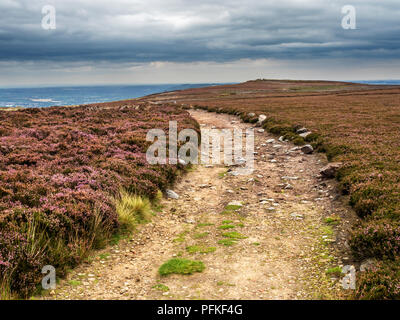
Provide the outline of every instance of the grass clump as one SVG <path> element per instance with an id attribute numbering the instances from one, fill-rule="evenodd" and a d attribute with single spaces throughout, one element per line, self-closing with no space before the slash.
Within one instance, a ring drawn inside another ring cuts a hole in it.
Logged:
<path id="1" fill-rule="evenodd" d="M 196 253 L 200 253 L 204 254 L 211 253 L 216 251 L 216 248 L 214 247 L 208 247 L 196 245 L 194 246 L 190 246 L 186 248 L 187 252 L 192 254 Z"/>
<path id="2" fill-rule="evenodd" d="M 332 216 L 325 218 L 324 222 L 330 225 L 338 225 L 340 223 L 341 219 L 342 218 L 333 215 Z"/>
<path id="3" fill-rule="evenodd" d="M 196 239 L 201 239 L 207 237 L 209 234 L 209 232 L 205 232 L 203 233 L 197 233 L 193 235 L 193 238 Z"/>
<path id="4" fill-rule="evenodd" d="M 159 283 L 159 284 L 154 285 L 152 288 L 162 292 L 168 292 L 170 290 L 169 287 L 163 284 Z"/>
<path id="5" fill-rule="evenodd" d="M 208 226 L 212 226 L 215 224 L 211 223 L 200 223 L 196 226 L 199 228 L 208 227 Z"/>
<path id="6" fill-rule="evenodd" d="M 104 260 L 109 259 L 107 258 L 111 255 L 108 253 L 102 253 L 104 254 L 100 254 L 99 257 L 100 260 Z"/>
<path id="7" fill-rule="evenodd" d="M 228 172 L 226 169 L 225 171 L 221 172 L 218 173 L 218 177 L 220 178 L 224 178 L 227 174 Z"/>
<path id="8" fill-rule="evenodd" d="M 236 227 L 235 225 L 228 224 L 224 224 L 220 226 L 217 228 L 221 230 L 232 229 Z"/>
<path id="9" fill-rule="evenodd" d="M 180 233 L 177 238 L 174 239 L 173 242 L 179 242 L 181 243 L 185 241 L 185 237 L 188 233 L 188 231 L 183 231 L 185 232 Z"/>
<path id="10" fill-rule="evenodd" d="M 232 231 L 234 232 L 227 232 L 222 234 L 223 237 L 233 239 L 243 239 L 247 238 L 247 237 L 243 235 L 238 232 Z"/>
<path id="11" fill-rule="evenodd" d="M 200 261 L 196 261 L 185 259 L 176 258 L 168 261 L 161 266 L 158 271 L 161 276 L 166 276 L 172 274 L 180 274 L 189 275 L 197 272 L 201 272 L 204 271 L 205 267 L 204 263 Z"/>
<path id="12" fill-rule="evenodd" d="M 231 246 L 235 244 L 236 244 L 239 239 L 243 239 L 248 238 L 238 232 L 233 231 L 231 232 L 226 232 L 221 235 L 226 239 L 219 240 L 218 243 L 219 244 L 226 246 Z"/>
<path id="13" fill-rule="evenodd" d="M 243 206 L 237 205 L 228 205 L 225 207 L 225 211 L 235 211 L 241 208 Z"/>
<path id="14" fill-rule="evenodd" d="M 150 221 L 151 215 L 152 213 L 151 208 L 151 204 L 149 200 L 140 196 L 129 193 L 125 191 L 121 191 L 120 196 L 116 201 L 116 210 L 118 215 L 118 219 L 122 230 L 132 232 L 137 224 L 144 223 Z"/>
<path id="15" fill-rule="evenodd" d="M 337 266 L 338 267 L 328 268 L 330 269 L 326 270 L 326 274 L 329 275 L 337 276 L 337 277 L 341 276 L 342 272 L 342 271 L 341 267 Z"/>
<path id="16" fill-rule="evenodd" d="M 226 246 L 231 246 L 237 243 L 237 240 L 233 239 L 223 239 L 219 241 L 218 240 L 218 244 Z"/>
<path id="17" fill-rule="evenodd" d="M 230 204 L 232 205 L 227 205 L 221 213 L 221 215 L 227 215 L 233 213 L 242 208 L 242 205 Z"/>
<path id="18" fill-rule="evenodd" d="M 70 280 L 68 283 L 72 286 L 77 286 L 81 285 L 81 281 L 77 280 Z"/>
<path id="19" fill-rule="evenodd" d="M 334 232 L 330 226 L 323 226 L 321 229 L 322 233 L 327 236 L 331 236 L 335 233 Z"/>

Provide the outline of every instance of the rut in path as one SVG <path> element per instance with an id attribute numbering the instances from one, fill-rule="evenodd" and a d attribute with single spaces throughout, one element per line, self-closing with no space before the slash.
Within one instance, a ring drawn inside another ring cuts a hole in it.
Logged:
<path id="1" fill-rule="evenodd" d="M 276 138 L 267 133 L 255 131 L 255 145 L 257 153 L 254 174 L 246 176 L 234 176 L 227 174 L 227 168 L 223 165 L 208 167 L 200 165 L 183 176 L 173 189 L 181 196 L 178 200 L 163 199 L 163 209 L 149 224 L 143 225 L 131 238 L 95 254 L 93 261 L 80 266 L 70 273 L 46 299 L 294 299 L 337 298 L 343 295 L 339 279 L 325 270 L 348 263 L 348 259 L 344 244 L 346 232 L 350 228 L 354 215 L 342 202 L 335 192 L 335 182 L 318 180 L 318 173 L 327 161 L 320 155 L 303 155 L 300 150 L 290 151 L 294 146 L 285 142 L 266 143 L 268 139 Z M 158 268 L 173 256 L 203 261 L 206 267 L 204 271 L 188 276 L 180 275 L 158 276 Z M 252 125 L 240 122 L 237 117 L 194 110 L 190 110 L 192 116 L 205 128 L 240 128 L 244 131 Z M 223 233 L 235 231 L 242 236 L 229 246 L 218 243 L 225 239 Z M 324 221 L 332 214 L 341 217 L 340 224 L 334 228 Z M 223 210 L 230 201 L 241 201 L 244 205 L 238 210 Z M 209 248 L 208 253 L 189 252 L 187 247 Z"/>

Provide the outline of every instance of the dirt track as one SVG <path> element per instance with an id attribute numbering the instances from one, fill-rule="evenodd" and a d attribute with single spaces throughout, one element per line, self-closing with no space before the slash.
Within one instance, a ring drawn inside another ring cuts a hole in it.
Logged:
<path id="1" fill-rule="evenodd" d="M 151 223 L 142 226 L 132 239 L 121 241 L 118 245 L 98 252 L 92 261 L 79 267 L 70 273 L 46 299 L 303 299 L 340 298 L 343 294 L 339 279 L 325 272 L 328 268 L 348 264 L 345 236 L 355 216 L 341 201 L 335 192 L 335 182 L 318 180 L 319 170 L 327 163 L 321 155 L 305 155 L 299 150 L 289 152 L 294 146 L 285 142 L 265 143 L 269 139 L 277 138 L 255 129 L 256 158 L 254 174 L 247 176 L 234 176 L 227 174 L 227 168 L 223 165 L 208 167 L 200 165 L 183 176 L 173 189 L 181 196 L 178 200 L 164 199 L 162 212 L 158 213 Z M 176 275 L 160 277 L 156 270 L 171 257 L 180 257 L 203 261 L 206 267 L 205 271 L 188 276 Z M 237 117 L 191 110 L 192 116 L 205 128 L 249 128 L 250 124 L 241 123 Z M 223 238 L 222 233 L 236 231 L 245 237 L 232 246 L 217 244 Z M 215 252 L 190 254 L 186 248 L 195 245 L 216 248 Z M 241 201 L 244 205 L 240 210 L 223 213 L 227 204 L 232 201 Z M 333 214 L 341 217 L 340 225 L 333 227 L 327 224 L 324 219 Z M 236 227 L 228 230 L 219 229 L 225 223 Z"/>

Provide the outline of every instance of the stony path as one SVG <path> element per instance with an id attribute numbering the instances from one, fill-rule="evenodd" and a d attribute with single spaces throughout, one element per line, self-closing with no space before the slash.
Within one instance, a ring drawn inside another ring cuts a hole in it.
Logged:
<path id="1" fill-rule="evenodd" d="M 321 155 L 305 155 L 299 150 L 291 150 L 294 146 L 285 142 L 267 143 L 267 140 L 277 138 L 256 129 L 256 169 L 251 176 L 231 176 L 224 165 L 208 166 L 198 166 L 182 177 L 173 190 L 181 196 L 178 200 L 168 199 L 163 200 L 161 212 L 156 215 L 151 223 L 141 226 L 139 231 L 129 240 L 123 240 L 119 244 L 96 253 L 91 261 L 73 270 L 66 279 L 61 281 L 56 290 L 43 299 L 303 299 L 340 298 L 343 294 L 339 280 L 325 270 L 348 263 L 345 236 L 354 216 L 336 195 L 334 181 L 323 181 L 318 178 L 320 169 L 326 164 Z M 162 264 L 172 257 L 180 257 L 203 261 L 206 267 L 204 271 L 189 276 L 175 275 L 160 277 L 157 271 Z M 241 123 L 237 117 L 192 110 L 191 114 L 204 128 L 249 128 L 249 124 Z M 224 239 L 223 232 L 239 232 L 243 237 L 230 246 L 218 243 Z M 193 246 L 211 248 L 209 253 L 190 253 L 187 248 Z M 340 223 L 333 227 L 324 220 L 333 214 L 340 217 Z M 237 210 L 224 210 L 231 201 L 240 201 L 244 205 Z M 220 227 L 228 224 L 232 227 Z"/>

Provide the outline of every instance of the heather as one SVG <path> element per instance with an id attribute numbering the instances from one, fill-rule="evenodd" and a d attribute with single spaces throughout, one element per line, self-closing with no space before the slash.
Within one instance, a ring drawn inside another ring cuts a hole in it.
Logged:
<path id="1" fill-rule="evenodd" d="M 317 151 L 326 153 L 328 160 L 341 162 L 344 164 L 336 176 L 342 194 L 349 197 L 349 202 L 360 218 L 349 239 L 349 244 L 356 258 L 360 260 L 374 258 L 386 263 L 379 263 L 375 270 L 363 275 L 358 284 L 357 298 L 389 298 L 398 297 L 398 273 L 382 266 L 389 264 L 399 267 L 400 244 L 400 88 L 395 86 L 376 86 L 338 82 L 308 81 L 288 81 L 280 80 L 270 81 L 258 80 L 236 85 L 184 90 L 177 99 L 181 103 L 213 111 L 240 115 L 244 121 L 255 123 L 261 113 L 269 117 L 263 127 L 275 134 L 284 136 L 299 146 L 310 142 Z M 385 274 L 385 280 L 380 282 L 378 286 L 387 288 L 368 293 L 379 275 Z M 305 139 L 296 134 L 296 129 L 304 126 L 314 132 Z"/>
<path id="2" fill-rule="evenodd" d="M 0 113 L 0 291 L 3 296 L 14 292 L 26 296 L 35 290 L 42 277 L 41 268 L 46 265 L 53 265 L 61 277 L 67 269 L 80 263 L 90 250 L 104 246 L 112 234 L 118 230 L 119 222 L 115 199 L 120 196 L 121 190 L 133 196 L 142 195 L 151 199 L 173 182 L 180 168 L 172 165 L 152 166 L 147 164 L 145 153 L 149 144 L 145 139 L 148 129 L 158 128 L 168 132 L 169 121 L 177 121 L 179 128 L 199 128 L 187 112 L 175 106 L 163 105 L 131 104 L 129 101 L 74 107 L 58 107 L 38 109 L 27 109 Z"/>

